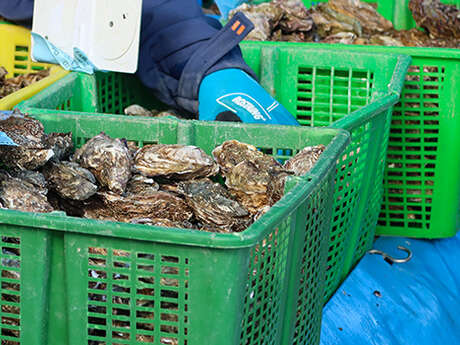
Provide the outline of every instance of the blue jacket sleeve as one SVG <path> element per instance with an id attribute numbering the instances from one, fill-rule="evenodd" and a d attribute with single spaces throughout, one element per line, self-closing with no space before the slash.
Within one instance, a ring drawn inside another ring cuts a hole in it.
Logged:
<path id="1" fill-rule="evenodd" d="M 34 0 L 0 0 L 0 15 L 10 20 L 15 21 L 25 21 L 31 19 L 33 14 L 33 8 Z"/>
<path id="2" fill-rule="evenodd" d="M 143 0 L 143 7 L 140 51 L 138 70 L 137 74 L 145 86 L 151 89 L 160 100 L 169 105 L 178 108 L 182 108 L 192 113 L 198 113 L 198 92 L 200 83 L 205 76 L 211 73 L 222 69 L 233 68 L 241 69 L 254 76 L 250 68 L 245 64 L 238 46 L 239 41 L 252 29 L 252 23 L 246 23 L 239 32 L 239 36 L 229 28 L 237 24 L 233 22 L 224 29 L 219 30 L 217 25 L 210 23 L 210 19 L 205 16 L 196 0 Z"/>

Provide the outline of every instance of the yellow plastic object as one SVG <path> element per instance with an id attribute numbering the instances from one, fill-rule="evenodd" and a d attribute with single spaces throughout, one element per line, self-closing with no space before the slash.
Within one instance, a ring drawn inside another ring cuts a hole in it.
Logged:
<path id="1" fill-rule="evenodd" d="M 47 68 L 51 68 L 49 76 L 31 85 L 0 99 L 0 110 L 9 110 L 22 101 L 31 97 L 40 91 L 70 73 L 58 66 L 48 64 L 32 62 L 30 55 L 30 31 L 25 28 L 11 24 L 5 23 L 0 23 L 0 66 L 4 67 L 9 72 L 7 78 L 15 77 L 19 75 L 38 71 Z"/>

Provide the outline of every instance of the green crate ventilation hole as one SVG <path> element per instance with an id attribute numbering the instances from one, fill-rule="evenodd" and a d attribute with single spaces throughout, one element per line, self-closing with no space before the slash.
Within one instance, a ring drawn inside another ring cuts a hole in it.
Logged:
<path id="1" fill-rule="evenodd" d="M 378 224 L 382 226 L 418 229 L 422 232 L 430 228 L 430 216 L 436 165 L 439 133 L 440 95 L 444 86 L 445 74 L 445 69 L 442 65 L 434 66 L 415 65 L 410 67 L 400 101 L 394 108 L 387 160 L 387 167 L 384 178 L 385 193 Z"/>
<path id="2" fill-rule="evenodd" d="M 21 260 L 20 237 L 17 236 L 13 237 L 1 236 L 1 285 L 1 332 L 0 337 L 2 345 L 21 345 L 21 308 L 20 304 L 21 286 L 21 267 L 20 262 Z"/>
<path id="3" fill-rule="evenodd" d="M 328 183 L 324 183 L 320 188 L 322 189 L 319 193 L 315 193 L 315 198 L 311 198 L 307 206 L 308 211 L 307 216 L 307 222 L 305 234 L 303 253 L 301 261 L 301 271 L 297 303 L 295 331 L 292 345 L 309 344 L 319 344 L 320 338 L 321 310 L 323 304 L 314 302 L 323 299 L 323 287 L 321 276 L 326 259 L 323 254 L 325 249 L 320 243 L 327 244 L 320 238 L 325 235 L 319 231 L 323 226 L 323 222 L 326 221 L 327 211 L 324 205 L 326 202 L 323 197 L 327 195 Z"/>
<path id="4" fill-rule="evenodd" d="M 88 330 L 87 345 L 115 344 L 166 344 L 170 345 L 187 344 L 188 305 L 189 259 L 185 257 L 171 256 L 109 248 L 88 247 L 88 275 L 87 279 L 88 307 Z M 154 323 L 161 326 L 155 328 Z"/>
<path id="5" fill-rule="evenodd" d="M 380 145 L 378 157 L 378 166 L 376 170 L 374 187 L 370 195 L 369 206 L 368 206 L 359 232 L 360 234 L 355 250 L 352 262 L 352 266 L 354 266 L 372 245 L 375 233 L 374 231 L 378 220 L 379 214 L 377 211 L 381 206 L 383 191 L 383 186 L 381 182 L 384 174 L 386 154 L 387 150 L 385 148 L 387 147 L 389 140 L 389 136 L 384 136 L 384 138 Z M 384 133 L 389 133 L 391 122 L 391 111 L 389 110 L 383 115 L 378 116 L 386 116 L 386 119 Z M 376 137 L 377 134 L 374 135 L 370 134 L 369 137 Z M 377 120 L 375 119 L 371 123 L 375 121 Z"/>
<path id="6" fill-rule="evenodd" d="M 280 303 L 284 280 L 288 255 L 288 250 L 290 217 L 272 232 L 260 243 L 251 249 L 251 256 L 249 268 L 248 285 L 244 300 L 244 316 L 240 344 L 243 345 L 277 345 L 277 324 L 283 320 L 279 320 L 281 304 Z"/>
<path id="7" fill-rule="evenodd" d="M 24 74 L 28 73 L 28 70 L 39 71 L 45 68 L 36 64 L 29 60 L 29 47 L 16 45 L 15 48 L 15 52 L 14 61 L 15 61 L 13 73 L 14 77 Z"/>
<path id="8" fill-rule="evenodd" d="M 300 124 L 310 126 L 327 126 L 354 111 L 370 103 L 374 81 L 374 73 L 368 70 L 325 68 L 310 67 L 306 68 L 300 67 L 298 71 L 297 102 L 297 119 Z M 326 277 L 325 298 L 327 299 L 334 293 L 341 271 L 350 233 L 346 231 L 351 228 L 353 223 L 353 213 L 358 205 L 363 175 L 367 159 L 370 135 L 370 124 L 367 123 L 351 132 L 351 141 L 336 168 L 337 177 L 334 198 L 334 210 L 329 243 Z M 366 231 L 361 240 L 366 242 L 367 246 L 373 241 L 373 235 Z M 370 228 L 375 227 L 378 207 L 374 211 L 374 222 L 369 224 Z"/>
<path id="9" fill-rule="evenodd" d="M 96 80 L 97 80 L 98 99 L 98 103 L 100 107 L 99 112 L 111 114 L 124 114 L 124 109 L 128 106 L 134 103 L 136 98 L 132 89 L 126 86 L 126 78 L 124 78 L 122 74 L 107 73 L 109 74 L 98 73 Z"/>

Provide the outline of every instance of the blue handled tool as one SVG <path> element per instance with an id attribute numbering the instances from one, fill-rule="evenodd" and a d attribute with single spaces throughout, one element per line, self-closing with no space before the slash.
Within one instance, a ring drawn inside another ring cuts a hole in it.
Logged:
<path id="1" fill-rule="evenodd" d="M 256 123 L 286 125 L 299 125 L 295 118 L 278 102 L 251 77 L 244 71 L 237 69 L 225 69 L 210 74 L 204 78 L 200 86 L 199 93 L 199 119 L 213 121 L 213 120 L 242 122 L 247 123 Z"/>

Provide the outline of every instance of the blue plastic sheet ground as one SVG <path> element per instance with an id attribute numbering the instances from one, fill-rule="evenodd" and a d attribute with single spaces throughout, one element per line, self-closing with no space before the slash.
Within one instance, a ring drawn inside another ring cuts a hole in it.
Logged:
<path id="1" fill-rule="evenodd" d="M 321 345 L 409 345 L 460 344 L 460 233 L 454 238 L 433 241 L 398 238 L 379 238 L 374 245 L 374 249 L 379 249 L 395 257 L 406 257 L 405 253 L 397 249 L 398 244 L 408 248 L 413 252 L 413 257 L 409 262 L 400 264 L 389 264 L 379 255 L 366 255 L 331 299 L 324 308 L 321 341 Z"/>

